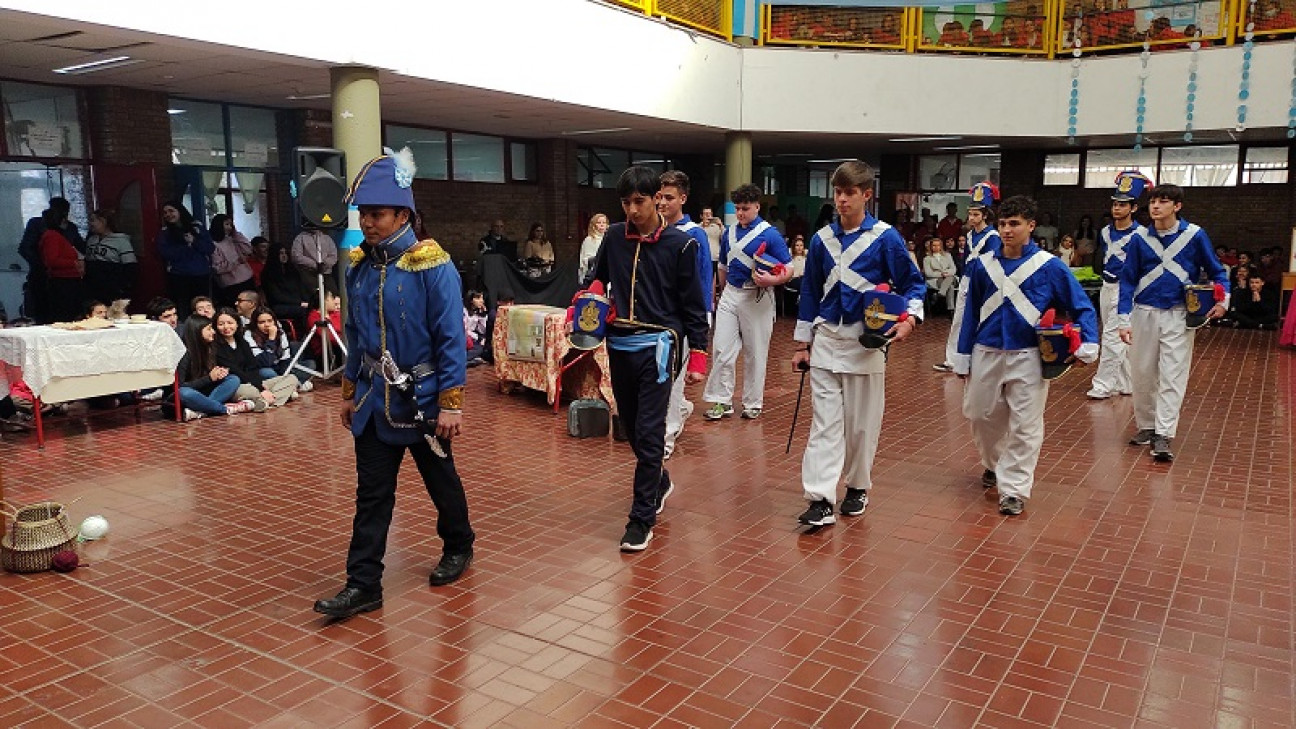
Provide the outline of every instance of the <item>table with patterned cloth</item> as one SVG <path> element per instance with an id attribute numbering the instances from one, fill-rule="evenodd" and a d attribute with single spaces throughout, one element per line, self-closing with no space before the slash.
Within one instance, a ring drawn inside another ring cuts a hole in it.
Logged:
<path id="1" fill-rule="evenodd" d="M 110 328 L 84 331 L 68 331 L 47 326 L 0 329 L 0 361 L 7 365 L 0 373 L 0 380 L 21 379 L 41 402 L 55 403 L 171 385 L 175 380 L 175 369 L 186 351 L 177 333 L 165 323 L 149 321 L 117 325 Z M 43 446 L 43 426 L 36 406 L 38 445 Z"/>
<path id="2" fill-rule="evenodd" d="M 501 390 L 507 391 L 517 385 L 545 392 L 549 403 L 554 404 L 559 396 L 559 376 L 565 362 L 580 355 L 582 351 L 571 348 L 566 338 L 566 310 L 538 305 L 505 305 L 498 308 L 492 344 L 495 361 L 495 371 L 500 381 Z M 566 393 L 572 397 L 606 400 L 615 409 L 606 349 L 601 346 L 562 373 Z"/>

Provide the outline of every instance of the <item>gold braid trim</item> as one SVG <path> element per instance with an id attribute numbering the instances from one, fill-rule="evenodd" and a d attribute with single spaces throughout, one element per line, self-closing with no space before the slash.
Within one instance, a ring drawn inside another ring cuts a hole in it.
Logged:
<path id="1" fill-rule="evenodd" d="M 398 260 L 396 265 L 403 270 L 414 272 L 427 270 L 446 263 L 451 260 L 450 254 L 440 247 L 434 239 L 427 239 L 409 248 Z"/>
<path id="2" fill-rule="evenodd" d="M 350 262 L 350 266 L 354 267 L 362 263 L 366 255 L 363 249 L 359 247 L 349 249 L 348 254 Z"/>
<path id="3" fill-rule="evenodd" d="M 356 390 L 356 384 L 344 377 L 341 380 L 341 384 L 342 396 L 344 400 L 350 400 L 354 398 Z"/>
<path id="4" fill-rule="evenodd" d="M 438 404 L 440 408 L 450 410 L 462 410 L 464 402 L 464 386 L 458 386 L 439 393 Z"/>

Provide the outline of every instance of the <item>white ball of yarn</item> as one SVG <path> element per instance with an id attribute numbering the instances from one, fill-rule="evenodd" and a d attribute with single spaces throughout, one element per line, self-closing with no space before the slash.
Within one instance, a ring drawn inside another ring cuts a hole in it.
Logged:
<path id="1" fill-rule="evenodd" d="M 99 539 L 105 536 L 109 530 L 109 523 L 102 515 L 93 515 L 85 518 L 80 527 L 79 534 L 81 539 L 89 541 Z"/>

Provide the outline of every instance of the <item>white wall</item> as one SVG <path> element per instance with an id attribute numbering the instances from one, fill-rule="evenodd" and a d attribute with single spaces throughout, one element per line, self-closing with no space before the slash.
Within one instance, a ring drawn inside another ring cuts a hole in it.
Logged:
<path id="1" fill-rule="evenodd" d="M 372 0 L 337 11 L 323 5 L 259 0 L 228 0 L 199 21 L 190 14 L 160 11 L 153 0 L 57 4 L 42 0 L 3 0 L 0 7 L 335 64 L 357 63 L 416 77 L 725 129 L 885 134 L 1065 137 L 1071 68 L 1070 61 L 737 47 L 591 0 L 474 0 L 470 2 Z M 1135 55 L 1082 60 L 1078 133 L 1082 135 L 1133 134 L 1140 59 Z M 1235 127 L 1242 47 L 1202 49 L 1194 125 L 1200 129 Z M 1286 127 L 1292 72 L 1292 43 L 1257 45 L 1253 61 L 1248 127 Z M 1182 131 L 1189 51 L 1153 53 L 1149 65 L 1146 133 Z"/>

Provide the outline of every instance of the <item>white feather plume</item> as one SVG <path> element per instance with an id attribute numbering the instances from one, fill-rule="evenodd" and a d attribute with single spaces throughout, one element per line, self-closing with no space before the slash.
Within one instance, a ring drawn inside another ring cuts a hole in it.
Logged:
<path id="1" fill-rule="evenodd" d="M 412 150 L 407 146 L 394 153 L 387 149 L 383 150 L 392 156 L 395 162 L 396 168 L 395 174 L 398 185 L 403 188 L 407 188 L 411 186 L 416 174 L 417 168 Z"/>

